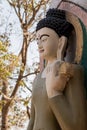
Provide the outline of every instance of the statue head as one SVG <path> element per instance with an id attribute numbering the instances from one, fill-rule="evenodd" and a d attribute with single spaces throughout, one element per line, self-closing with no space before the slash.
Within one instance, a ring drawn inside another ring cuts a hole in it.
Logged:
<path id="1" fill-rule="evenodd" d="M 41 56 L 46 59 L 51 58 L 59 58 L 59 61 L 61 57 L 63 60 L 63 58 L 65 54 L 65 50 L 67 46 L 67 41 L 69 38 L 73 29 L 72 23 L 71 25 L 66 19 L 65 11 L 56 9 L 49 9 L 46 15 L 46 17 L 39 21 L 39 23 L 37 25 L 36 30 L 37 40 L 38 40 L 37 42 L 39 47 L 40 53 Z"/>

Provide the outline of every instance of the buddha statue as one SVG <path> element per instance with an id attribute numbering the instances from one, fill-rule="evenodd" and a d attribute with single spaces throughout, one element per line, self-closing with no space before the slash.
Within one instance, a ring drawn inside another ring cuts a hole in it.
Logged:
<path id="1" fill-rule="evenodd" d="M 49 9 L 46 15 L 47 16 L 38 22 L 36 29 L 36 36 L 39 53 L 41 58 L 45 59 L 46 61 L 46 65 L 43 71 L 42 71 L 38 74 L 34 80 L 33 85 L 32 96 L 31 111 L 31 115 L 29 123 L 27 130 L 86 130 L 87 128 L 86 100 L 84 86 L 84 73 L 83 68 L 80 64 L 74 63 L 75 49 L 75 44 L 74 47 L 70 47 L 72 46 L 69 39 L 73 36 L 74 28 L 71 23 L 69 23 L 66 19 L 66 12 L 58 9 L 51 8 L 53 9 Z M 72 52 L 71 57 L 69 52 L 69 48 L 71 48 Z"/>

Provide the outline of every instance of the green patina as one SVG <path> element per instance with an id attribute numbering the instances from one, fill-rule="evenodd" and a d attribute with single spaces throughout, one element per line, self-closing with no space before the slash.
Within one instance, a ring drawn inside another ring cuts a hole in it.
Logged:
<path id="1" fill-rule="evenodd" d="M 83 23 L 80 21 L 82 27 L 83 33 L 83 49 L 81 61 L 81 64 L 84 68 L 84 73 L 85 77 L 84 75 L 85 79 L 84 77 L 85 82 L 84 80 L 86 92 L 86 98 L 87 96 L 87 30 Z"/>

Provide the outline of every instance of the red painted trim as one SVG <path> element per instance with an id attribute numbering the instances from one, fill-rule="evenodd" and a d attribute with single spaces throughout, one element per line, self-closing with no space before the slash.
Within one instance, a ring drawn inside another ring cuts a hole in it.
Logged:
<path id="1" fill-rule="evenodd" d="M 78 6 L 75 5 L 75 4 L 67 2 L 61 2 L 60 6 L 58 8 L 63 10 L 68 11 L 72 13 L 82 20 L 82 21 L 87 28 L 87 13 L 82 9 Z"/>

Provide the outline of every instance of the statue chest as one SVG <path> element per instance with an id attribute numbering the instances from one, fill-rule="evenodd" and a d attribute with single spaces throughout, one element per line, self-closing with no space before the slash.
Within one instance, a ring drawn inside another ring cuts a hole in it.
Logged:
<path id="1" fill-rule="evenodd" d="M 35 105 L 38 105 L 39 103 L 42 104 L 46 104 L 46 103 L 48 100 L 46 89 L 45 78 L 41 78 L 41 74 L 36 80 L 33 91 L 33 95 L 32 93 L 33 97 L 33 101 Z"/>

